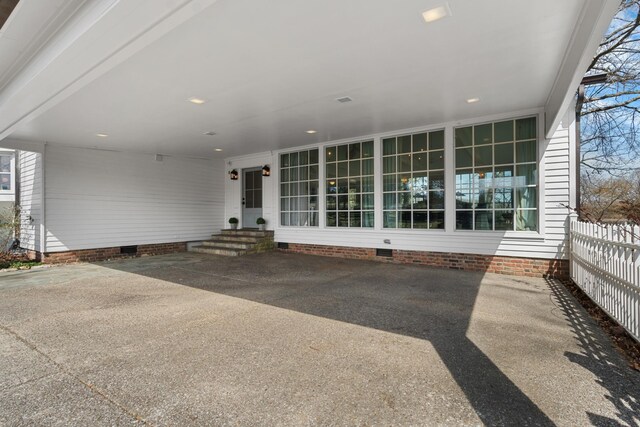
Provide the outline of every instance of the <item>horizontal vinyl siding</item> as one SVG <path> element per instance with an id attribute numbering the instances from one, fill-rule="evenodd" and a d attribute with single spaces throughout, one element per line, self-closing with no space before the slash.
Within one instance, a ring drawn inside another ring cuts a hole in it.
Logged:
<path id="1" fill-rule="evenodd" d="M 556 253 L 558 258 L 568 259 L 568 217 L 569 211 L 566 206 L 570 206 L 570 187 L 572 178 L 570 174 L 570 145 L 569 130 L 560 127 L 549 142 L 545 154 L 545 169 L 541 180 L 545 190 L 545 198 L 544 202 L 545 210 L 545 241 Z"/>
<path id="2" fill-rule="evenodd" d="M 222 227 L 224 206 L 224 162 L 166 156 L 160 163 L 152 155 L 114 152 L 74 148 L 48 147 L 46 159 L 47 252 L 131 245 L 203 240 Z"/>
<path id="3" fill-rule="evenodd" d="M 20 217 L 21 222 L 19 239 L 22 247 L 26 249 L 40 251 L 40 231 L 43 218 L 42 211 L 42 180 L 43 176 L 42 163 L 43 155 L 39 153 L 21 151 L 19 154 L 19 161 L 20 199 L 21 214 Z"/>
<path id="4" fill-rule="evenodd" d="M 413 230 L 370 230 L 303 228 L 275 228 L 275 241 L 294 243 L 359 247 L 476 254 L 549 259 L 553 258 L 568 259 L 568 243 L 567 239 L 569 210 L 562 205 L 570 205 L 570 186 L 571 182 L 569 161 L 570 147 L 569 130 L 561 127 L 547 144 L 543 154 L 540 184 L 545 193 L 541 204 L 544 208 L 540 220 L 544 228 L 544 233 L 517 233 L 452 231 L 454 232 Z M 391 243 L 384 243 L 387 238 Z M 277 188 L 273 191 L 277 194 Z"/>

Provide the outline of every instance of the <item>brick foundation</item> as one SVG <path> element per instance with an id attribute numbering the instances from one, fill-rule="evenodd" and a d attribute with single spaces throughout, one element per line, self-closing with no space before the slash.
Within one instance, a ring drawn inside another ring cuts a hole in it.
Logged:
<path id="1" fill-rule="evenodd" d="M 569 278 L 569 260 L 545 259 L 539 259 L 455 253 L 449 253 L 402 250 L 392 250 L 393 257 L 384 257 L 376 256 L 376 249 L 372 248 L 350 247 L 288 243 L 288 249 L 279 249 L 282 251 L 333 257 L 370 260 L 401 264 L 412 264 L 451 269 L 488 272 L 502 274 L 535 277 L 555 277 L 561 279 Z"/>
<path id="2" fill-rule="evenodd" d="M 77 262 L 88 262 L 101 261 L 109 259 L 123 258 L 139 256 L 157 255 L 180 252 L 185 252 L 187 249 L 187 242 L 179 242 L 175 243 L 150 244 L 142 245 L 138 245 L 136 254 L 120 254 L 120 247 L 114 247 L 58 252 L 54 252 L 44 253 L 41 257 L 41 261 L 48 264 L 68 263 Z"/>
<path id="3" fill-rule="evenodd" d="M 25 252 L 26 256 L 29 260 L 36 261 L 41 261 L 41 253 L 37 251 L 33 250 L 26 250 Z"/>

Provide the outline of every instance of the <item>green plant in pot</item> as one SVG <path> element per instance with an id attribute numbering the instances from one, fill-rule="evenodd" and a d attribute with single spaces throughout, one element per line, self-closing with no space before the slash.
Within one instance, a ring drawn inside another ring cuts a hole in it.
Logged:
<path id="1" fill-rule="evenodd" d="M 264 218 L 260 217 L 258 218 L 257 218 L 256 222 L 257 226 L 258 224 L 259 230 L 264 231 L 265 229 L 266 220 Z"/>
<path id="2" fill-rule="evenodd" d="M 231 227 L 231 229 L 237 229 L 237 228 L 239 221 L 236 217 L 231 217 L 228 221 Z"/>

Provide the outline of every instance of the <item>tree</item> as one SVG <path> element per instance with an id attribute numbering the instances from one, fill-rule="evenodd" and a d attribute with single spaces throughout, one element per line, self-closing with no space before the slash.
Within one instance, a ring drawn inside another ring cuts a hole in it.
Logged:
<path id="1" fill-rule="evenodd" d="M 640 0 L 623 0 L 620 7 L 587 71 L 587 75 L 607 74 L 606 83 L 587 86 L 581 112 L 581 162 L 583 174 L 588 177 L 594 174 L 606 173 L 619 176 L 640 168 L 640 89 Z"/>
<path id="2" fill-rule="evenodd" d="M 631 221 L 639 223 L 640 213 L 640 171 L 620 177 L 600 174 L 585 175 L 581 181 L 581 192 L 582 202 L 579 214 L 583 219 L 598 222 L 622 222 Z"/>

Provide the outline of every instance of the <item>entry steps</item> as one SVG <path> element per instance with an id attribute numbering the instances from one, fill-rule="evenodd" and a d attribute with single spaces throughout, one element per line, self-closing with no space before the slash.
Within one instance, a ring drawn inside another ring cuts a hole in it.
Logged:
<path id="1" fill-rule="evenodd" d="M 227 256 L 238 256 L 250 253 L 255 253 L 273 249 L 273 231 L 260 231 L 256 229 L 223 229 L 220 234 L 212 235 L 211 239 L 204 241 L 199 245 L 193 246 L 189 250 L 193 252 Z"/>

